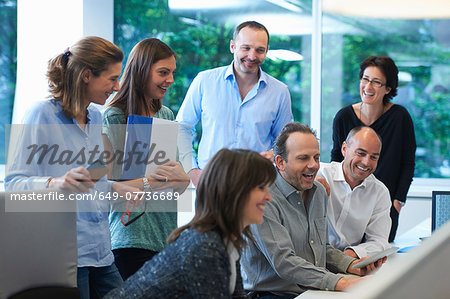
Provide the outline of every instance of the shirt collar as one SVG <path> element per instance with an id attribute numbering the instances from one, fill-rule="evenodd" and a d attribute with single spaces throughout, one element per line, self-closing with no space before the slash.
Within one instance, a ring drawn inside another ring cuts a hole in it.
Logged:
<path id="1" fill-rule="evenodd" d="M 333 180 L 338 181 L 345 181 L 345 177 L 343 171 L 343 162 L 339 162 L 336 168 L 336 172 L 334 172 L 333 176 Z"/>
<path id="2" fill-rule="evenodd" d="M 55 113 L 57 118 L 64 124 L 73 124 L 74 122 L 74 120 L 66 115 L 63 110 L 62 103 L 61 101 L 58 101 L 54 99 L 52 99 L 52 102 L 54 106 L 56 111 Z"/>
<path id="3" fill-rule="evenodd" d="M 86 116 L 86 120 L 87 124 L 91 122 L 90 111 L 91 113 L 92 107 L 90 105 L 87 107 Z"/>
<path id="4" fill-rule="evenodd" d="M 337 171 L 334 173 L 333 178 L 334 181 L 344 181 L 348 184 L 345 179 L 344 173 L 343 170 L 343 162 L 339 162 L 341 163 L 338 163 Z M 360 184 L 354 188 L 363 187 L 365 188 L 367 184 L 367 181 L 372 179 L 372 175 L 374 174 L 371 174 Z"/>
<path id="5" fill-rule="evenodd" d="M 76 120 L 73 118 L 69 118 L 64 112 L 62 106 L 62 102 L 54 99 L 52 99 L 52 101 L 57 108 L 58 117 L 65 123 L 71 123 L 76 124 Z M 91 122 L 91 120 L 90 113 L 93 108 L 89 105 L 87 108 L 86 115 L 86 122 L 87 124 Z"/>
<path id="6" fill-rule="evenodd" d="M 224 75 L 224 80 L 231 78 L 235 81 L 235 77 L 233 69 L 234 59 L 229 66 L 227 68 Z M 268 76 L 265 72 L 262 71 L 261 67 L 259 67 L 259 73 L 260 75 L 257 84 L 259 86 L 261 86 L 261 82 L 265 82 L 264 83 L 265 86 L 267 84 Z"/>
<path id="7" fill-rule="evenodd" d="M 225 80 L 229 78 L 230 78 L 230 76 L 234 79 L 233 65 L 234 61 L 234 59 L 229 66 L 227 68 L 225 72 L 224 78 Z"/>
<path id="8" fill-rule="evenodd" d="M 286 181 L 281 175 L 277 169 L 277 177 L 275 183 L 285 198 L 287 198 L 294 193 L 302 193 L 300 192 L 302 191 L 298 190 Z M 317 187 L 316 186 L 314 181 L 314 184 L 312 188 L 310 190 L 314 192 Z"/>

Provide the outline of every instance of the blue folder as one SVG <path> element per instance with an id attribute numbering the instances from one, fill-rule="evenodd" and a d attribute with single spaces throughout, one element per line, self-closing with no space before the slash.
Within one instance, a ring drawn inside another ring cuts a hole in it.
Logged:
<path id="1" fill-rule="evenodd" d="M 124 162 L 122 166 L 122 180 L 129 180 L 138 178 L 142 178 L 145 174 L 148 159 L 150 144 L 153 120 L 154 118 L 136 115 L 129 115 L 127 125 L 127 134 L 124 152 Z"/>

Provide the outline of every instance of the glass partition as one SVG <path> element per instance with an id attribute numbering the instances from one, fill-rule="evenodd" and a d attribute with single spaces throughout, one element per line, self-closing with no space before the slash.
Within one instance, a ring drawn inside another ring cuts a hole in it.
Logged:
<path id="1" fill-rule="evenodd" d="M 293 113 L 296 120 L 305 123 L 310 122 L 311 46 L 312 21 L 311 16 L 311 1 L 286 1 L 282 0 L 258 1 L 208 1 L 194 0 L 188 1 L 180 0 L 158 1 L 136 0 L 132 5 L 126 0 L 115 0 L 115 43 L 122 48 L 127 55 L 135 44 L 144 38 L 157 37 L 170 45 L 177 55 L 177 72 L 174 83 L 163 101 L 176 114 L 193 79 L 200 71 L 230 64 L 233 58 L 229 48 L 229 43 L 236 25 L 246 20 L 255 20 L 266 26 L 270 34 L 270 51 L 262 67 L 263 70 L 288 85 L 291 93 Z"/>
<path id="2" fill-rule="evenodd" d="M 393 103 L 399 104 L 407 108 L 414 122 L 417 146 L 416 156 L 415 177 L 450 178 L 450 35 L 450 20 L 406 20 L 361 18 L 324 14 L 323 23 L 337 23 L 340 29 L 335 32 L 323 32 L 322 65 L 322 134 L 321 147 L 323 161 L 329 161 L 332 144 L 332 122 L 335 114 L 340 108 L 360 101 L 359 88 L 359 63 L 371 55 L 379 56 L 383 55 L 391 57 L 399 67 L 399 84 L 398 95 L 393 99 Z"/>
<path id="3" fill-rule="evenodd" d="M 387 55 L 393 58 L 400 70 L 400 83 L 398 96 L 392 101 L 406 107 L 412 116 L 415 127 L 417 144 L 415 177 L 450 178 L 450 103 L 449 99 L 450 79 L 450 50 L 450 19 L 428 20 L 406 20 L 347 17 L 323 13 L 322 26 L 321 125 L 321 143 L 322 161 L 329 162 L 332 143 L 332 121 L 336 112 L 342 107 L 359 101 L 359 62 L 371 55 Z M 176 80 L 164 100 L 164 104 L 170 107 L 176 114 L 193 79 L 200 71 L 229 64 L 232 59 L 228 44 L 235 26 L 244 20 L 256 20 L 265 25 L 271 34 L 269 50 L 287 50 L 302 57 L 291 60 L 281 52 L 271 51 L 262 67 L 265 71 L 287 84 L 291 94 L 293 111 L 295 120 L 310 125 L 311 89 L 311 72 L 312 0 L 259 0 L 255 1 L 221 0 L 211 1 L 197 0 L 185 1 L 181 0 L 135 1 L 115 0 L 115 41 L 127 54 L 138 41 L 148 37 L 157 37 L 169 44 L 178 55 Z"/>

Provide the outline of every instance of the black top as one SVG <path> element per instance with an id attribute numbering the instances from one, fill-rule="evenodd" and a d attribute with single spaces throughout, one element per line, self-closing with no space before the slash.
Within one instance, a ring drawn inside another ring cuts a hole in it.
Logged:
<path id="1" fill-rule="evenodd" d="M 414 174 L 416 143 L 413 122 L 407 110 L 402 106 L 395 104 L 377 119 L 370 127 L 376 131 L 382 138 L 382 147 L 377 168 L 373 174 L 386 185 L 390 192 L 391 200 L 395 199 L 404 202 Z M 331 160 L 341 162 L 343 158 L 340 147 L 351 129 L 358 126 L 365 126 L 356 115 L 351 105 L 341 109 L 336 115 L 333 122 L 333 148 L 331 152 Z"/>

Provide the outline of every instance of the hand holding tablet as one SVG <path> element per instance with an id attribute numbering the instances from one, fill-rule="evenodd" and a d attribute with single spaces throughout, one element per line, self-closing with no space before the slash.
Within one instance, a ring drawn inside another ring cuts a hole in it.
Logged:
<path id="1" fill-rule="evenodd" d="M 386 257 L 395 253 L 398 251 L 399 247 L 391 247 L 389 248 L 384 250 L 373 255 L 366 259 L 359 262 L 352 266 L 352 268 L 361 268 L 365 267 L 370 264 L 375 262 L 380 259 L 384 257 Z"/>
<path id="2" fill-rule="evenodd" d="M 91 179 L 93 182 L 97 182 L 99 180 L 104 176 L 107 174 L 107 168 L 105 164 L 98 159 L 92 163 L 85 168 L 89 171 L 91 178 Z"/>

